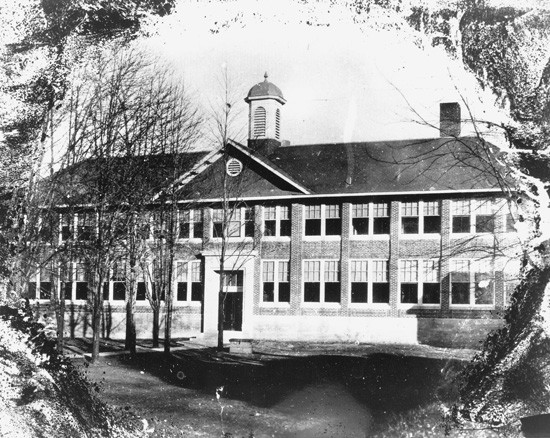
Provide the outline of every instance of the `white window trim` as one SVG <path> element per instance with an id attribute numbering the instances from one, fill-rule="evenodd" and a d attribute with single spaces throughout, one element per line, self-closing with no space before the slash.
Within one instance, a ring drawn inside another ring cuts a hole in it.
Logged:
<path id="1" fill-rule="evenodd" d="M 279 301 L 279 282 L 278 278 L 279 268 L 279 262 L 287 262 L 290 271 L 290 261 L 287 259 L 261 259 L 260 280 L 260 307 L 275 307 L 290 308 L 290 302 L 283 302 Z M 264 262 L 274 262 L 274 302 L 267 302 L 263 300 L 263 286 Z M 289 287 L 290 285 L 290 277 L 289 279 Z"/>
<path id="2" fill-rule="evenodd" d="M 474 198 L 476 199 L 468 199 L 469 207 L 470 211 L 469 215 L 453 214 L 453 204 L 455 200 L 451 200 L 450 217 L 450 233 L 452 237 L 460 237 L 476 235 L 485 236 L 489 236 L 496 235 L 499 231 L 497 228 L 497 218 L 498 214 L 496 211 L 496 207 L 494 199 Z M 475 212 L 477 209 L 477 202 L 479 201 L 491 202 L 491 210 L 494 222 L 494 227 L 493 232 L 478 232 L 476 229 L 476 216 L 484 216 L 485 214 Z M 453 220 L 454 216 L 470 216 L 470 228 L 469 232 L 463 233 L 458 233 L 453 231 Z M 462 199 L 457 199 L 455 201 L 459 201 Z"/>
<path id="3" fill-rule="evenodd" d="M 436 282 L 425 281 L 423 265 L 425 261 L 429 260 L 438 263 L 439 259 L 428 259 L 406 258 L 398 260 L 398 298 L 397 302 L 399 308 L 403 309 L 414 308 L 433 308 L 437 309 L 441 308 L 441 270 L 438 274 L 440 291 L 440 302 L 436 304 L 430 303 L 422 303 L 423 295 L 423 287 L 424 283 L 431 284 Z M 417 261 L 418 270 L 417 275 L 417 282 L 403 282 L 401 276 L 401 261 Z M 412 284 L 417 284 L 417 293 L 418 291 L 417 303 L 401 303 L 401 283 Z"/>
<path id="4" fill-rule="evenodd" d="M 338 259 L 303 259 L 301 268 L 302 272 L 301 285 L 301 306 L 305 308 L 309 307 L 314 308 L 322 307 L 325 308 L 341 308 L 342 297 L 341 276 L 341 261 Z M 307 262 L 320 262 L 320 298 L 319 302 L 305 302 L 305 264 Z M 340 302 L 337 303 L 333 302 L 325 302 L 325 280 L 324 276 L 325 272 L 325 262 L 334 262 L 334 261 L 338 262 L 339 269 L 340 285 Z"/>
<path id="5" fill-rule="evenodd" d="M 226 237 L 226 240 L 231 242 L 244 241 L 252 242 L 254 239 L 254 237 L 245 237 L 245 209 L 250 208 L 255 214 L 255 209 L 253 205 L 249 207 L 239 207 L 240 213 L 240 236 L 236 236 Z M 209 212 L 209 235 L 214 242 L 221 242 L 223 238 L 221 237 L 214 237 L 213 230 L 214 228 L 213 211 L 218 209 L 211 208 Z"/>
<path id="6" fill-rule="evenodd" d="M 424 219 L 426 215 L 424 213 L 424 205 L 425 201 L 421 200 L 418 203 L 418 216 L 406 216 L 403 214 L 402 207 L 405 202 L 399 202 L 399 237 L 404 240 L 411 239 L 419 239 L 417 238 L 439 240 L 441 239 L 441 228 L 442 224 L 441 217 L 441 203 L 438 199 L 439 204 L 440 230 L 438 233 L 424 233 Z M 405 217 L 418 217 L 419 222 L 418 225 L 418 233 L 403 233 L 402 220 Z"/>
<path id="7" fill-rule="evenodd" d="M 174 269 L 173 292 L 173 304 L 178 306 L 182 306 L 201 307 L 202 303 L 201 301 L 191 300 L 192 292 L 192 286 L 193 282 L 191 277 L 192 271 L 191 265 L 194 263 L 199 264 L 199 269 L 201 269 L 200 260 L 187 260 L 179 259 L 174 261 Z M 178 263 L 187 263 L 187 300 L 177 300 L 177 287 L 179 282 L 177 276 Z M 198 283 L 202 283 L 204 288 L 204 281 L 201 277 L 201 281 Z M 204 295 L 204 289 L 203 292 Z"/>
<path id="8" fill-rule="evenodd" d="M 348 268 L 349 287 L 348 294 L 348 304 L 349 308 L 364 309 L 390 309 L 390 303 L 373 303 L 373 280 L 374 276 L 373 267 L 375 261 L 383 261 L 387 262 L 389 267 L 389 259 L 380 259 L 378 258 L 374 259 L 352 258 L 354 259 L 349 259 Z M 367 261 L 367 274 L 368 294 L 366 303 L 356 303 L 352 302 L 352 263 L 350 263 L 356 261 Z M 389 284 L 389 272 L 388 274 L 388 286 Z"/>
<path id="9" fill-rule="evenodd" d="M 390 233 L 386 234 L 374 234 L 374 204 L 384 203 L 388 203 L 388 209 L 389 213 L 387 217 L 390 219 L 390 225 L 391 223 L 391 202 L 365 202 L 359 203 L 350 203 L 350 210 L 348 227 L 349 229 L 349 235 L 351 240 L 390 240 L 391 228 Z M 368 234 L 364 234 L 360 235 L 353 232 L 353 204 L 368 204 Z"/>
<path id="10" fill-rule="evenodd" d="M 321 205 L 321 218 L 319 219 L 321 222 L 321 226 L 320 235 L 306 235 L 306 205 L 303 205 L 302 214 L 303 217 L 302 222 L 302 227 L 303 229 L 302 236 L 304 240 L 334 240 L 336 241 L 341 240 L 343 227 L 342 216 L 342 205 L 337 203 L 333 203 L 329 204 L 311 204 L 316 206 Z M 341 231 L 340 235 L 326 235 L 326 205 L 338 205 L 340 210 Z"/>
<path id="11" fill-rule="evenodd" d="M 177 240 L 180 241 L 201 242 L 204 238 L 190 237 L 180 237 L 180 232 L 181 226 L 183 222 L 181 213 L 184 211 L 189 211 L 189 234 L 194 236 L 194 231 L 196 222 L 194 221 L 195 213 L 196 211 L 200 211 L 200 209 L 190 209 L 186 210 L 183 210 L 177 214 Z M 203 222 L 199 224 L 203 229 L 204 233 L 204 211 L 203 213 Z"/>
<path id="12" fill-rule="evenodd" d="M 281 218 L 281 205 L 275 206 L 276 210 L 275 219 L 275 228 L 276 226 L 275 236 L 265 236 L 265 208 L 267 207 L 262 207 L 261 215 L 262 214 L 261 228 L 262 238 L 269 240 L 276 240 L 289 241 L 292 236 L 281 236 L 280 232 Z M 289 211 L 290 221 L 292 221 L 291 208 L 292 207 L 288 206 Z"/>
<path id="13" fill-rule="evenodd" d="M 493 300 L 493 304 L 475 304 L 475 275 L 478 271 L 474 269 L 476 259 L 467 259 L 453 258 L 449 260 L 449 306 L 453 309 L 466 309 L 489 310 L 495 309 L 496 303 L 496 288 L 495 269 L 494 262 L 491 263 L 491 273 L 493 280 L 492 290 Z M 452 301 L 452 260 L 463 261 L 468 261 L 469 265 L 469 294 L 470 304 L 454 304 Z"/>

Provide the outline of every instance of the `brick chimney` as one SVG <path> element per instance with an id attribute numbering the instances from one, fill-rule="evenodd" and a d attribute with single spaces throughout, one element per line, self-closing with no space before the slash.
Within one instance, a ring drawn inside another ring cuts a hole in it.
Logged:
<path id="1" fill-rule="evenodd" d="M 440 137 L 459 137 L 461 130 L 461 110 L 460 106 L 458 102 L 452 102 L 448 103 L 440 103 Z"/>

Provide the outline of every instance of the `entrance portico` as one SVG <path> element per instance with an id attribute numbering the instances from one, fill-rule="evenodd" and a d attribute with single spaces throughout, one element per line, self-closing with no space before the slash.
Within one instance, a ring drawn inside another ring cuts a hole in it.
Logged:
<path id="1" fill-rule="evenodd" d="M 253 294 L 254 286 L 254 260 L 257 254 L 250 254 L 226 257 L 224 264 L 223 273 L 220 267 L 220 255 L 216 253 L 203 253 L 204 266 L 204 339 L 207 343 L 217 344 L 218 331 L 218 308 L 220 296 L 219 290 L 220 282 L 220 275 L 223 275 L 225 296 L 224 305 L 224 343 L 229 342 L 229 338 L 240 337 L 251 337 L 252 333 Z"/>

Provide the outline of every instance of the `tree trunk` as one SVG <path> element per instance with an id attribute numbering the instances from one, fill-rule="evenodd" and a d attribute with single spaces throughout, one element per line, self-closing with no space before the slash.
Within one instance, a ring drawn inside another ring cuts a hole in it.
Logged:
<path id="1" fill-rule="evenodd" d="M 158 348 L 159 346 L 159 321 L 160 307 L 156 305 L 153 309 L 153 329 L 152 333 L 153 341 L 153 348 Z"/>
<path id="2" fill-rule="evenodd" d="M 165 312 L 166 310 L 165 319 L 165 325 L 164 348 L 164 354 L 170 354 L 171 332 L 172 310 L 172 301 L 170 295 L 172 293 L 168 292 L 165 303 Z"/>
<path id="3" fill-rule="evenodd" d="M 126 328 L 125 345 L 125 349 L 129 351 L 132 358 L 135 357 L 136 351 L 136 329 L 134 315 L 134 306 L 137 286 L 137 282 L 132 278 L 129 283 L 126 294 Z"/>
<path id="4" fill-rule="evenodd" d="M 223 293 L 224 285 L 224 255 L 221 256 L 220 263 L 219 286 L 218 309 L 218 331 L 217 350 L 222 351 L 224 347 L 223 335 L 224 329 L 223 327 L 224 323 L 224 291 Z"/>
<path id="5" fill-rule="evenodd" d="M 100 344 L 101 322 L 102 311 L 103 303 L 103 299 L 101 287 L 101 281 L 99 281 L 97 285 L 95 284 L 92 285 L 91 290 L 94 295 L 92 298 L 92 333 L 93 331 L 92 340 L 92 353 L 91 362 L 93 363 L 99 358 Z"/>
<path id="6" fill-rule="evenodd" d="M 54 309 L 56 321 L 56 346 L 57 352 L 61 354 L 63 352 L 64 344 L 64 298 L 61 292 L 61 288 L 58 288 L 58 284 L 57 279 L 52 271 L 49 279 L 52 286 L 51 295 L 51 303 Z"/>

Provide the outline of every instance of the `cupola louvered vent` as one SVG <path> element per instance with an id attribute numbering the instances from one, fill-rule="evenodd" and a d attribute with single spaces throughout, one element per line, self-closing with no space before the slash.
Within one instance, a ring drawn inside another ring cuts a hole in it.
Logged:
<path id="1" fill-rule="evenodd" d="M 226 166 L 226 171 L 228 175 L 233 177 L 237 176 L 242 172 L 243 166 L 241 162 L 237 159 L 236 158 L 232 158 L 227 161 Z"/>
<path id="2" fill-rule="evenodd" d="M 275 115 L 275 137 L 278 141 L 280 138 L 280 111 L 277 107 Z"/>
<path id="3" fill-rule="evenodd" d="M 265 108 L 260 106 L 255 110 L 254 115 L 254 137 L 256 138 L 261 137 L 265 137 L 266 133 L 266 112 Z"/>

